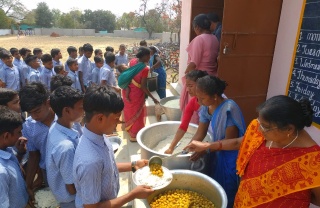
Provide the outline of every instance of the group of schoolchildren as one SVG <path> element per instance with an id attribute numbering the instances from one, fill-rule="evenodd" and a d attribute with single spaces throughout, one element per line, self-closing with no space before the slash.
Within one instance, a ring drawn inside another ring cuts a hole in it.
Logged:
<path id="1" fill-rule="evenodd" d="M 116 163 L 112 146 L 108 139 L 108 135 L 112 134 L 120 120 L 121 112 L 124 107 L 123 100 L 117 90 L 115 77 L 110 80 L 109 76 L 114 76 L 113 69 L 116 65 L 127 64 L 122 62 L 127 58 L 124 45 L 120 45 L 119 59 L 111 52 L 105 52 L 105 64 L 102 58 L 102 51 L 95 50 L 95 68 L 89 59 L 93 52 L 93 47 L 89 44 L 84 44 L 82 56 L 76 59 L 77 51 L 75 47 L 68 47 L 69 58 L 64 67 L 61 63 L 61 52 L 57 49 L 52 49 L 51 54 L 45 54 L 39 49 L 33 51 L 34 55 L 30 55 L 30 50 L 23 48 L 19 50 L 11 48 L 10 53 L 2 49 L 0 54 L 3 64 L 1 71 L 0 107 L 0 207 L 33 207 L 35 202 L 34 192 L 40 188 L 48 186 L 61 207 L 120 207 L 135 198 L 146 198 L 154 191 L 146 186 L 139 186 L 127 194 L 117 197 L 119 189 L 119 172 L 132 171 L 147 165 L 147 160 L 141 160 L 125 163 Z M 21 112 L 25 112 L 29 115 L 26 119 L 22 116 Z M 20 60 L 20 54 L 24 60 Z"/>

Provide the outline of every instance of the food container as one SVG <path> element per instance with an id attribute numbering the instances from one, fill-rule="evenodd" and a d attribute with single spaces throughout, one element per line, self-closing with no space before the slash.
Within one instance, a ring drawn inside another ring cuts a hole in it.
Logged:
<path id="1" fill-rule="evenodd" d="M 195 171 L 185 170 L 172 170 L 173 178 L 172 182 L 169 185 L 162 189 L 154 191 L 147 199 L 149 206 L 154 197 L 166 191 L 174 189 L 184 189 L 196 192 L 203 195 L 213 202 L 217 208 L 226 208 L 228 202 L 226 194 L 224 190 L 218 182 L 211 178 L 201 173 Z"/>
<path id="2" fill-rule="evenodd" d="M 174 135 L 178 129 L 181 123 L 180 121 L 167 121 L 155 123 L 145 127 L 138 132 L 137 137 L 137 141 L 141 149 L 141 159 L 148 159 L 152 156 L 156 155 L 160 157 L 170 156 L 169 154 L 165 154 L 154 151 L 153 148 L 155 148 L 161 140 L 165 139 L 167 136 Z M 163 161 L 163 166 L 168 168 L 169 170 L 176 169 L 191 169 L 195 170 L 200 171 L 204 169 L 204 164 L 203 160 L 199 160 L 195 163 L 189 160 L 191 154 L 179 155 L 175 157 Z M 192 124 L 190 123 L 186 133 L 195 134 L 198 127 L 198 125 Z M 211 137 L 208 133 L 203 141 L 211 141 Z"/>
<path id="3" fill-rule="evenodd" d="M 109 141 L 112 145 L 114 153 L 116 153 L 118 150 L 122 142 L 122 139 L 119 137 L 115 136 L 111 136 L 109 137 L 105 137 L 105 139 L 109 140 Z"/>
<path id="4" fill-rule="evenodd" d="M 181 96 L 169 96 L 171 97 L 167 97 L 160 100 L 160 105 L 164 111 L 165 114 L 167 118 L 167 120 L 172 121 L 180 121 L 181 119 L 181 114 L 182 116 L 181 110 L 179 105 L 177 106 L 179 107 L 170 107 L 165 104 L 169 101 L 176 100 L 179 104 L 180 97 Z"/>
<path id="5" fill-rule="evenodd" d="M 148 77 L 147 80 L 147 85 L 148 89 L 150 92 L 158 90 L 157 89 L 157 81 L 158 73 L 154 72 L 152 72 L 151 75 L 151 77 Z"/>

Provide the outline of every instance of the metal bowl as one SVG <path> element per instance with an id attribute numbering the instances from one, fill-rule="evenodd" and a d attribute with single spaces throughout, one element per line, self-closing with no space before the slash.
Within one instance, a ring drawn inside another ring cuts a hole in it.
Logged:
<path id="1" fill-rule="evenodd" d="M 112 145 L 114 153 L 116 153 L 118 150 L 122 142 L 122 139 L 120 137 L 114 136 L 110 136 L 112 137 L 106 137 Z"/>
<path id="2" fill-rule="evenodd" d="M 174 135 L 178 129 L 181 123 L 180 121 L 167 121 L 155 123 L 145 127 L 138 132 L 137 137 L 137 141 L 140 146 L 141 150 L 141 159 L 148 159 L 153 156 L 156 155 L 160 157 L 171 156 L 168 154 L 164 154 L 157 152 L 153 150 L 158 144 L 160 141 L 164 140 L 167 136 Z M 163 166 L 171 170 L 174 169 L 196 169 L 200 171 L 204 168 L 204 164 L 196 165 L 191 161 L 189 159 L 191 154 L 183 154 L 163 161 Z M 190 123 L 186 133 L 195 134 L 198 127 L 198 125 L 192 124 Z M 203 141 L 211 141 L 211 135 L 207 134 Z"/>
<path id="3" fill-rule="evenodd" d="M 171 97 L 167 97 L 160 100 L 160 105 L 164 111 L 164 112 L 166 116 L 169 121 L 180 121 L 181 119 L 181 115 L 182 115 L 180 107 L 178 108 L 174 108 L 166 106 L 165 105 L 168 101 L 175 100 L 180 100 L 180 96 L 169 96 Z"/>
<path id="4" fill-rule="evenodd" d="M 173 178 L 172 182 L 166 187 L 162 189 L 154 191 L 147 199 L 149 206 L 154 197 L 166 191 L 174 189 L 184 189 L 196 192 L 203 195 L 215 204 L 215 207 L 226 208 L 228 202 L 226 194 L 224 190 L 218 182 L 211 178 L 203 174 L 194 171 L 186 170 L 172 170 Z"/>

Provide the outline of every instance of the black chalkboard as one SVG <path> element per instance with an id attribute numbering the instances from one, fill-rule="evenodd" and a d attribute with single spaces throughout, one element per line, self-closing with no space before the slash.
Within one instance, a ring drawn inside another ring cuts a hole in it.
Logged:
<path id="1" fill-rule="evenodd" d="M 287 94 L 296 100 L 299 100 L 303 98 L 308 98 L 312 105 L 314 112 L 314 125 L 320 128 L 320 0 L 306 0 L 305 2 L 303 15 L 301 21 L 300 29 L 298 33 L 296 50 L 294 56 L 293 60 L 291 73 L 289 79 Z"/>

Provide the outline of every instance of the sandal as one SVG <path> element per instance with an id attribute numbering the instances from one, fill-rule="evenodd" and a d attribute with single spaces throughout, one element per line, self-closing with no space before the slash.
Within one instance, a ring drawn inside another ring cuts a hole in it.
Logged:
<path id="1" fill-rule="evenodd" d="M 137 139 L 135 138 L 130 137 L 130 139 L 129 137 L 130 142 L 137 142 Z"/>

